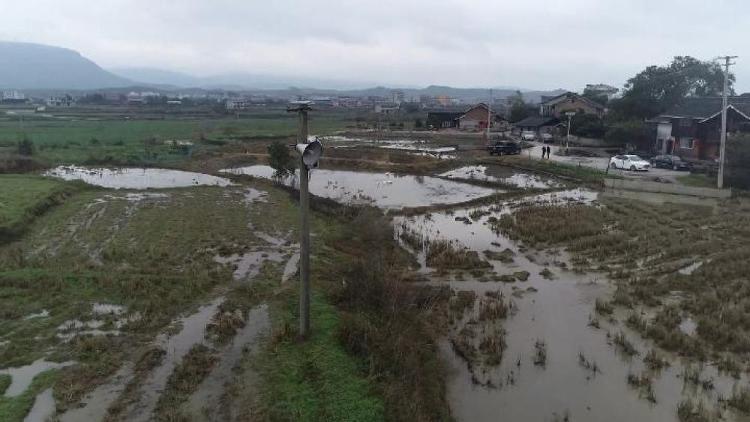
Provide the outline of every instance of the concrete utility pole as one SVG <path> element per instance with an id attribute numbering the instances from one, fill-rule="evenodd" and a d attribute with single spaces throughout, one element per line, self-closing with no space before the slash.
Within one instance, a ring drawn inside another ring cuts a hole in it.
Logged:
<path id="1" fill-rule="evenodd" d="M 300 212 L 301 216 L 300 233 L 300 287 L 299 310 L 300 317 L 299 324 L 299 335 L 301 339 L 305 339 L 309 336 L 310 330 L 310 301 L 309 256 L 310 243 L 309 228 L 309 170 L 303 159 L 303 154 L 299 154 L 300 182 Z M 297 144 L 308 144 L 308 113 L 311 109 L 310 104 L 294 104 L 294 106 L 288 108 L 287 111 L 292 112 L 297 112 L 299 120 Z"/>
<path id="2" fill-rule="evenodd" d="M 723 189 L 724 175 L 725 157 L 727 121 L 728 93 L 729 66 L 735 64 L 730 62 L 733 59 L 739 56 L 725 56 L 720 58 L 725 59 L 724 68 L 725 66 L 724 75 L 721 118 L 720 151 L 718 176 L 717 181 L 717 188 Z"/>

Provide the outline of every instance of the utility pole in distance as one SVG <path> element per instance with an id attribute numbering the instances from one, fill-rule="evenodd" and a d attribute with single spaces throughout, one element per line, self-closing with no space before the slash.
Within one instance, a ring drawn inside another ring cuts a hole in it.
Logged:
<path id="1" fill-rule="evenodd" d="M 727 121 L 728 93 L 729 66 L 735 64 L 730 62 L 733 59 L 739 56 L 725 56 L 720 58 L 725 59 L 724 68 L 725 66 L 722 99 L 721 123 L 720 146 L 719 168 L 718 172 L 717 185 L 719 189 L 723 188 L 724 176 L 725 158 Z"/>

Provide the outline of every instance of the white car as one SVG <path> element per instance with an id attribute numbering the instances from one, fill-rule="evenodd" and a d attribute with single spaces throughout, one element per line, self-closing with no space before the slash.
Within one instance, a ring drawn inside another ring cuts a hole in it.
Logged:
<path id="1" fill-rule="evenodd" d="M 544 143 L 552 142 L 553 138 L 552 134 L 545 132 L 546 133 L 542 133 L 541 138 Z"/>
<path id="2" fill-rule="evenodd" d="M 534 132 L 530 131 L 523 131 L 521 135 L 521 139 L 527 141 L 531 141 L 535 140 L 536 136 L 536 135 Z"/>
<path id="3" fill-rule="evenodd" d="M 616 155 L 610 159 L 609 166 L 614 169 L 624 169 L 634 171 L 648 171 L 650 167 L 650 163 L 647 161 L 636 155 Z"/>

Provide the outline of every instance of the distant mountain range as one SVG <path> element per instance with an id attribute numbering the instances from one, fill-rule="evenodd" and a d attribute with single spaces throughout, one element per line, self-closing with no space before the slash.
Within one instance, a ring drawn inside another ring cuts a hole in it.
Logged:
<path id="1" fill-rule="evenodd" d="M 0 88 L 31 89 L 91 89 L 113 87 L 122 87 L 135 84 L 132 81 L 104 70 L 91 60 L 85 58 L 75 51 L 63 48 L 37 44 L 0 41 Z"/>
<path id="2" fill-rule="evenodd" d="M 386 87 L 362 88 L 377 85 L 358 82 L 277 76 L 247 73 L 231 73 L 207 77 L 199 77 L 175 71 L 142 67 L 105 70 L 79 53 L 70 49 L 38 44 L 0 41 L 0 89 L 55 90 L 90 90 L 114 88 L 143 87 L 168 91 L 191 89 L 216 89 L 262 93 L 280 96 L 330 95 L 375 96 L 390 97 L 394 88 L 402 90 L 406 99 L 417 98 L 421 95 L 437 96 L 442 95 L 468 102 L 487 101 L 489 97 L 488 88 L 456 88 L 445 86 L 429 86 L 425 88 L 403 87 Z M 542 95 L 554 95 L 564 92 L 563 90 L 545 91 L 521 90 L 527 102 L 537 102 Z M 516 88 L 502 87 L 493 90 L 493 98 L 504 98 L 516 92 Z"/>

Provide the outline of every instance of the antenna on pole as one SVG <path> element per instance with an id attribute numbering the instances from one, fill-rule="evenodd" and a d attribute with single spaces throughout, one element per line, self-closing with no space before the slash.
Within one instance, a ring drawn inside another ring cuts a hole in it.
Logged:
<path id="1" fill-rule="evenodd" d="M 724 56 L 719 58 L 724 60 L 724 77 L 722 99 L 721 122 L 720 145 L 719 167 L 717 181 L 717 186 L 720 190 L 723 188 L 724 176 L 726 140 L 727 120 L 728 92 L 729 66 L 734 65 L 731 61 L 739 56 Z"/>

